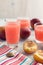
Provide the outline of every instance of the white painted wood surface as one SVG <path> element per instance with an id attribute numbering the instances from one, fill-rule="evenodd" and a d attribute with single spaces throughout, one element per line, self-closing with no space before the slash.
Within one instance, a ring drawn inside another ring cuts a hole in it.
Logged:
<path id="1" fill-rule="evenodd" d="M 0 0 L 0 18 L 5 18 L 3 17 L 7 18 L 11 18 L 14 17 L 12 18 L 17 17 L 27 17 L 32 18 L 36 17 L 41 18 L 43 19 L 43 0 Z"/>
<path id="2" fill-rule="evenodd" d="M 26 12 L 27 0 L 0 0 L 0 17 L 6 17 L 4 18 L 9 17 L 19 17 L 17 16 L 21 17 L 19 16 L 23 17 L 21 16 L 26 16 Z"/>

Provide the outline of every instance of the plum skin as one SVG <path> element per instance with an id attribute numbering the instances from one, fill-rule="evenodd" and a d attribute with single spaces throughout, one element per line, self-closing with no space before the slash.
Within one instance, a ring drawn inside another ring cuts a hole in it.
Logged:
<path id="1" fill-rule="evenodd" d="M 22 39 L 26 39 L 30 36 L 31 32 L 30 29 L 26 28 L 27 29 L 21 29 L 20 34 L 20 38 Z"/>
<path id="2" fill-rule="evenodd" d="M 31 20 L 30 23 L 31 26 L 34 31 L 34 24 L 36 23 L 40 23 L 40 20 L 36 18 L 35 18 Z"/>
<path id="3" fill-rule="evenodd" d="M 6 40 L 5 31 L 6 30 L 2 30 L 1 32 L 0 30 L 0 39 L 2 40 Z"/>

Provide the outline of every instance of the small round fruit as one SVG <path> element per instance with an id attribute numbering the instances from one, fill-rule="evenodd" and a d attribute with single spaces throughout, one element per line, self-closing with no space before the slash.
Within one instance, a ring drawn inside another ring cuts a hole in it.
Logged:
<path id="1" fill-rule="evenodd" d="M 32 53 L 36 51 L 37 49 L 37 44 L 33 41 L 26 41 L 25 43 L 24 41 L 23 48 L 26 53 Z"/>
<path id="2" fill-rule="evenodd" d="M 36 23 L 40 23 L 40 20 L 36 18 L 32 19 L 30 22 L 30 26 L 31 24 L 32 29 L 34 29 L 34 24 Z"/>
<path id="3" fill-rule="evenodd" d="M 6 40 L 5 34 L 5 30 L 4 29 L 1 33 L 1 40 Z"/>
<path id="4" fill-rule="evenodd" d="M 21 29 L 20 34 L 21 39 L 26 39 L 30 36 L 31 32 L 30 29 L 26 28 L 25 29 Z"/>
<path id="5" fill-rule="evenodd" d="M 43 50 L 40 50 L 36 51 L 36 54 L 35 52 L 33 56 L 35 60 L 36 61 L 43 64 Z"/>
<path id="6" fill-rule="evenodd" d="M 5 33 L 5 28 L 4 27 L 0 27 L 0 39 L 2 40 L 6 40 Z"/>

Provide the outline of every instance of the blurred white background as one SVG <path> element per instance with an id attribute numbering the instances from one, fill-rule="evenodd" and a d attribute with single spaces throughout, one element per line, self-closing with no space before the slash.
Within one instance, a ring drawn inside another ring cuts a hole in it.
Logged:
<path id="1" fill-rule="evenodd" d="M 26 17 L 33 18 L 34 17 L 43 18 L 43 0 L 0 0 L 0 18 L 8 18 L 21 17 Z"/>

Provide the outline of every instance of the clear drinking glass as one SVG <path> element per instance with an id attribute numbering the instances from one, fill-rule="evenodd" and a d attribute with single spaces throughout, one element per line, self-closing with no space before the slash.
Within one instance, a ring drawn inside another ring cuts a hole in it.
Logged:
<path id="1" fill-rule="evenodd" d="M 35 31 L 35 41 L 41 45 L 43 46 L 43 23 L 36 23 L 34 26 L 34 31 L 35 29 L 34 33 Z"/>
<path id="2" fill-rule="evenodd" d="M 21 29 L 26 28 L 30 28 L 30 22 L 29 18 L 22 17 L 18 17 L 18 21 L 20 21 L 20 25 Z"/>
<path id="3" fill-rule="evenodd" d="M 7 42 L 10 47 L 14 48 L 19 45 L 18 44 L 20 37 L 20 21 L 19 23 L 16 19 L 16 21 L 14 20 L 11 20 L 7 21 L 7 22 L 5 26 L 5 28 L 6 40 Z"/>

